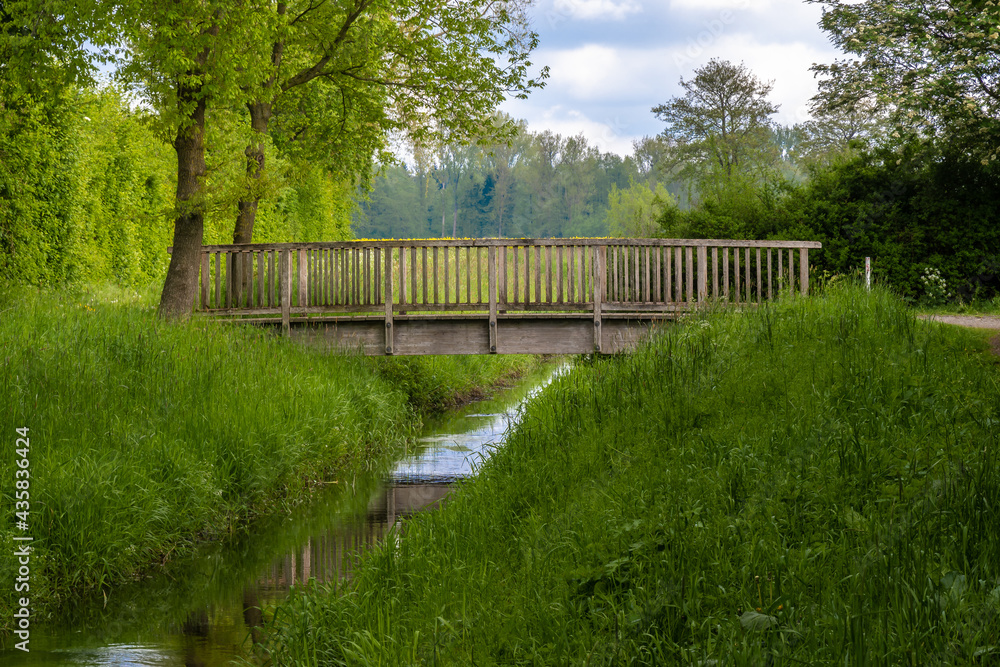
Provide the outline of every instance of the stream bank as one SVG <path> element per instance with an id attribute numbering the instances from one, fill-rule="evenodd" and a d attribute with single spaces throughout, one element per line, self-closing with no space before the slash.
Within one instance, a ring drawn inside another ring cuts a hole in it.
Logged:
<path id="1" fill-rule="evenodd" d="M 626 356 L 581 360 L 531 405 L 504 447 L 438 511 L 416 516 L 393 548 L 375 549 L 355 570 L 350 587 L 336 595 L 304 590 L 283 607 L 268 639 L 274 664 L 393 665 L 540 664 L 544 665 L 991 664 L 1000 658 L 1000 535 L 1000 376 L 981 333 L 917 320 L 903 301 L 884 290 L 838 284 L 817 297 L 787 299 L 742 312 L 696 313 Z"/>
<path id="2" fill-rule="evenodd" d="M 31 537 L 30 590 L 13 591 L 20 566 L 11 548 L 0 551 L 0 582 L 11 582 L 0 598 L 0 641 L 9 646 L 14 611 L 21 597 L 29 600 L 32 627 L 80 598 L 114 598 L 121 584 L 148 576 L 207 542 L 225 542 L 261 517 L 288 511 L 326 482 L 362 473 L 413 436 L 429 406 L 413 406 L 407 387 L 396 385 L 372 359 L 325 354 L 246 327 L 217 326 L 207 322 L 165 323 L 157 318 L 152 303 L 133 293 L 0 288 L 0 310 L 18 315 L 0 318 L 0 431 L 11 436 L 24 432 L 31 442 L 19 456 L 10 446 L 0 463 L 0 539 L 5 544 Z M 409 367 L 411 386 L 442 387 L 439 397 L 502 381 L 537 364 L 533 358 L 460 359 L 439 356 Z M 20 469 L 18 491 L 31 493 L 15 508 L 15 468 Z"/>
<path id="3" fill-rule="evenodd" d="M 551 365 L 529 372 L 520 382 L 490 399 L 429 418 L 414 440 L 364 470 L 314 488 L 310 498 L 297 507 L 292 515 L 265 517 L 223 543 L 208 544 L 172 562 L 154 577 L 116 588 L 108 599 L 93 599 L 65 608 L 60 617 L 32 631 L 31 653 L 0 651 L 0 663 L 15 665 L 228 665 L 232 659 L 251 655 L 253 638 L 261 639 L 261 626 L 293 586 L 301 587 L 312 581 L 332 583 L 348 579 L 363 551 L 380 542 L 395 524 L 418 512 L 435 507 L 457 481 L 467 476 L 499 444 L 520 404 L 552 375 Z"/>

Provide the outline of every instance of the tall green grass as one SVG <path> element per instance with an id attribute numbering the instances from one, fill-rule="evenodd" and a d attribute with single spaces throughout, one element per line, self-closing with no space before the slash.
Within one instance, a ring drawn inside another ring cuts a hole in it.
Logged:
<path id="1" fill-rule="evenodd" d="M 419 428 L 421 413 L 449 400 L 448 392 L 439 392 L 436 403 L 412 404 L 406 391 L 379 362 L 361 357 L 329 355 L 250 329 L 193 322 L 183 325 L 161 323 L 154 315 L 150 297 L 117 290 L 101 293 L 47 292 L 9 287 L 0 289 L 0 470 L 0 540 L 9 546 L 16 531 L 14 510 L 15 428 L 30 428 L 31 514 L 27 534 L 34 537 L 29 598 L 37 614 L 67 597 L 109 588 L 202 539 L 224 536 L 259 513 L 277 511 L 302 499 L 317 480 L 346 477 L 383 462 L 384 456 Z M 429 382 L 425 376 L 444 375 L 456 386 L 495 383 L 532 364 L 529 358 L 472 364 L 453 360 L 427 361 L 413 370 L 411 383 Z M 0 580 L 12 596 L 17 565 L 10 548 L 0 552 Z M 8 624 L 14 604 L 0 604 L 0 629 Z"/>
<path id="2" fill-rule="evenodd" d="M 402 536 L 370 555 L 353 584 L 341 591 L 307 590 L 279 610 L 272 623 L 270 650 L 276 664 L 675 664 L 698 665 L 841 664 L 996 664 L 1000 657 L 1000 398 L 996 360 L 987 356 L 982 334 L 921 322 L 889 293 L 847 286 L 810 299 L 794 299 L 748 312 L 706 314 L 669 329 L 633 355 L 584 361 L 537 399 L 506 443 L 442 510 L 408 520 Z"/>

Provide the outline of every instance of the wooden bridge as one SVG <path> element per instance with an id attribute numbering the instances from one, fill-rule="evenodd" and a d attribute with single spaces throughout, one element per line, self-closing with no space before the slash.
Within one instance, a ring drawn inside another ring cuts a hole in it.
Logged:
<path id="1" fill-rule="evenodd" d="M 281 329 L 288 336 L 373 355 L 559 353 L 614 353 L 631 348 L 652 327 L 709 302 L 749 305 L 790 293 L 809 293 L 808 250 L 822 247 L 817 242 L 774 241 L 643 239 L 473 239 L 469 240 L 407 240 L 203 246 L 195 313 L 221 319 Z"/>

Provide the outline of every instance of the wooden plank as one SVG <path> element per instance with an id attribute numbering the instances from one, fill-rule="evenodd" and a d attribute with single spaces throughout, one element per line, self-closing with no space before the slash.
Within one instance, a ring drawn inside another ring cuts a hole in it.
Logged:
<path id="1" fill-rule="evenodd" d="M 444 303 L 449 304 L 449 286 L 450 288 L 449 279 L 449 255 L 448 250 L 446 247 L 443 252 L 444 258 L 443 262 L 444 264 Z"/>
<path id="2" fill-rule="evenodd" d="M 228 252 L 225 258 L 225 279 L 224 283 L 225 287 L 225 307 L 230 309 L 233 305 L 232 300 L 232 277 L 234 260 L 233 259 L 233 252 Z"/>
<path id="3" fill-rule="evenodd" d="M 741 262 L 740 253 L 738 248 L 733 248 L 734 264 L 734 278 L 733 301 L 739 304 L 741 296 L 740 267 Z"/>
<path id="4" fill-rule="evenodd" d="M 335 307 L 340 304 L 340 287 L 341 283 L 339 275 L 340 259 L 341 250 L 332 247 L 329 252 L 327 287 L 329 296 L 327 302 L 331 307 Z M 377 298 L 377 294 L 381 291 L 381 285 L 374 288 L 373 298 Z"/>
<path id="5" fill-rule="evenodd" d="M 757 302 L 761 304 L 762 298 L 762 273 L 761 248 L 756 248 L 756 274 L 757 296 Z"/>
<path id="6" fill-rule="evenodd" d="M 654 297 L 651 301 L 658 303 L 662 303 L 666 300 L 663 297 L 662 264 L 662 248 L 656 248 L 653 250 L 654 262 Z"/>
<path id="7" fill-rule="evenodd" d="M 477 304 L 483 304 L 482 291 L 482 247 L 476 247 L 477 285 Z"/>
<path id="8" fill-rule="evenodd" d="M 718 247 L 712 247 L 712 297 L 717 300 L 719 296 L 719 264 Z"/>
<path id="9" fill-rule="evenodd" d="M 199 310 L 204 310 L 209 308 L 209 290 L 210 272 L 209 253 L 201 252 L 200 277 L 200 306 Z"/>
<path id="10" fill-rule="evenodd" d="M 282 329 L 284 336 L 290 336 L 291 281 L 291 250 L 284 250 L 280 252 L 279 267 L 279 298 L 281 309 Z"/>
<path id="11" fill-rule="evenodd" d="M 301 249 L 298 253 L 298 306 L 307 306 L 309 293 L 308 286 L 308 263 L 305 249 Z"/>
<path id="12" fill-rule="evenodd" d="M 767 250 L 767 294 L 768 300 L 773 300 L 772 283 L 772 251 L 769 247 Z"/>
<path id="13" fill-rule="evenodd" d="M 371 295 L 371 273 L 370 269 L 371 249 L 367 247 L 364 251 L 364 290 L 365 288 L 364 303 L 369 306 L 372 302 Z"/>
<path id="14" fill-rule="evenodd" d="M 632 273 L 633 281 L 630 297 L 632 301 L 637 302 L 642 300 L 640 280 L 641 273 L 640 262 L 641 252 L 640 254 L 641 247 L 636 247 L 631 249 L 630 253 L 633 265 L 633 269 Z"/>
<path id="15" fill-rule="evenodd" d="M 507 258 L 507 246 L 502 246 L 499 248 L 498 283 L 498 303 L 506 305 L 508 301 L 507 290 L 507 272 L 506 268 Z"/>
<path id="16" fill-rule="evenodd" d="M 795 291 L 794 256 L 792 249 L 788 249 L 788 275 L 789 283 L 788 287 L 790 296 Z"/>
<path id="17" fill-rule="evenodd" d="M 693 247 L 686 247 L 686 294 L 688 302 L 694 302 L 694 270 Z"/>
<path id="18" fill-rule="evenodd" d="M 520 304 L 520 292 L 519 288 L 520 282 L 520 278 L 518 268 L 518 263 L 519 253 L 517 247 L 512 247 L 513 261 L 513 267 L 512 271 L 514 284 L 513 289 L 514 296 L 512 297 L 515 304 Z"/>
<path id="19" fill-rule="evenodd" d="M 399 249 L 399 283 L 398 287 L 399 291 L 399 306 L 406 306 L 406 247 L 402 245 Z M 406 308 L 400 308 L 399 312 L 405 312 Z"/>
<path id="20" fill-rule="evenodd" d="M 546 303 L 552 303 L 553 291 L 553 269 L 552 265 L 553 261 L 552 256 L 552 245 L 546 247 Z"/>
<path id="21" fill-rule="evenodd" d="M 427 245 L 421 247 L 422 284 L 422 304 L 428 304 L 428 286 Z"/>
<path id="22" fill-rule="evenodd" d="M 809 291 L 809 275 L 808 252 L 808 248 L 802 248 L 799 250 L 800 258 L 800 286 L 802 296 L 807 296 Z"/>
<path id="23" fill-rule="evenodd" d="M 777 282 L 778 280 L 777 290 L 780 296 L 782 288 L 782 284 L 781 284 L 784 280 L 782 255 L 783 253 L 781 249 L 778 249 L 777 255 L 778 259 L 777 265 Z"/>
<path id="24" fill-rule="evenodd" d="M 535 252 L 535 303 L 542 303 L 541 276 L 542 263 L 541 258 L 541 246 L 534 246 Z"/>
<path id="25" fill-rule="evenodd" d="M 679 246 L 675 248 L 674 254 L 675 272 L 674 278 L 675 280 L 675 302 L 683 302 L 683 275 L 682 271 L 683 265 L 683 252 L 682 247 Z"/>
<path id="26" fill-rule="evenodd" d="M 730 296 L 729 257 L 729 248 L 725 247 L 723 250 L 723 297 L 725 301 L 728 301 Z"/>
<path id="27" fill-rule="evenodd" d="M 821 242 L 805 241 L 766 241 L 719 239 L 561 239 L 554 238 L 522 239 L 498 239 L 429 239 L 425 241 L 429 247 L 457 247 L 476 246 L 483 247 L 508 245 L 527 246 L 547 246 L 570 245 L 585 247 L 593 247 L 602 245 L 623 247 L 628 246 L 674 247 L 727 246 L 733 248 L 751 247 L 793 249 L 822 249 Z M 253 249 L 265 250 L 368 247 L 391 248 L 408 247 L 414 244 L 411 240 L 362 241 L 255 244 L 222 244 L 201 246 L 203 251 L 212 252 L 221 251 L 226 252 Z"/>
<path id="28" fill-rule="evenodd" d="M 265 253 L 260 252 L 256 252 L 258 277 L 258 284 L 257 307 L 264 307 L 265 303 L 265 283 L 266 273 L 264 263 Z"/>
<path id="29" fill-rule="evenodd" d="M 744 249 L 745 259 L 744 279 L 745 283 L 745 303 L 751 303 L 751 261 L 750 248 L 748 247 Z"/>
<path id="30" fill-rule="evenodd" d="M 673 254 L 670 248 L 664 248 L 664 278 L 665 282 L 664 289 L 664 303 L 673 303 L 673 285 L 672 256 Z"/>
<path id="31" fill-rule="evenodd" d="M 350 265 L 349 256 L 352 249 L 344 248 L 337 253 L 337 265 L 334 271 L 339 281 L 336 298 L 336 302 L 343 306 L 347 306 L 351 304 L 351 292 Z"/>
<path id="32" fill-rule="evenodd" d="M 315 274 L 315 286 L 312 299 L 313 305 L 320 306 L 325 305 L 326 293 L 326 285 L 328 281 L 328 272 L 327 268 L 328 254 L 327 250 L 322 248 L 315 251 L 315 259 L 316 263 Z"/>
<path id="33" fill-rule="evenodd" d="M 568 279 L 567 301 L 573 303 L 577 303 L 576 292 L 578 289 L 579 281 L 576 275 L 577 264 L 576 259 L 578 249 L 574 247 L 570 247 L 568 252 L 569 256 Z"/>
<path id="34" fill-rule="evenodd" d="M 268 277 L 267 281 L 268 285 L 268 298 L 267 305 L 270 307 L 276 307 L 275 290 L 276 277 L 275 270 L 275 251 L 265 251 L 268 258 L 268 264 L 267 273 Z"/>
<path id="35" fill-rule="evenodd" d="M 315 280 L 316 268 L 314 258 L 317 249 L 305 249 L 306 263 L 306 277 L 307 297 L 306 306 L 316 305 L 311 302 L 315 294 Z"/>
<path id="36" fill-rule="evenodd" d="M 576 303 L 583 303 L 587 301 L 586 293 L 585 274 L 584 268 L 585 262 L 585 258 L 584 249 L 580 247 L 573 247 L 573 253 L 577 260 L 576 265 Z"/>
<path id="37" fill-rule="evenodd" d="M 651 291 L 651 279 L 650 253 L 650 249 L 648 246 L 644 248 L 644 270 L 643 293 L 642 301 L 647 302 L 652 302 Z"/>
<path id="38" fill-rule="evenodd" d="M 383 291 L 382 286 L 382 248 L 372 248 L 372 275 L 372 305 L 378 305 L 382 304 L 382 295 Z"/>
<path id="39" fill-rule="evenodd" d="M 409 248 L 410 260 L 410 301 L 411 305 L 417 305 L 419 293 L 417 282 L 417 249 L 415 245 L 411 245 Z"/>
<path id="40" fill-rule="evenodd" d="M 214 252 L 215 260 L 215 273 L 214 280 L 215 294 L 214 307 L 217 308 L 221 307 L 221 252 Z"/>
<path id="41" fill-rule="evenodd" d="M 455 276 L 456 280 L 455 289 L 455 303 L 461 303 L 460 293 L 461 279 L 462 271 L 461 273 L 460 252 L 460 247 L 456 246 L 455 249 Z"/>
<path id="42" fill-rule="evenodd" d="M 594 270 L 593 285 L 594 289 L 593 298 L 594 351 L 602 352 L 602 340 L 603 336 L 602 323 L 603 303 L 607 272 L 607 246 L 594 247 L 594 254 L 592 265 Z"/>
<path id="43" fill-rule="evenodd" d="M 466 247 L 466 293 L 467 301 L 471 306 L 472 300 L 471 280 L 472 266 L 471 255 L 472 247 Z"/>
<path id="44" fill-rule="evenodd" d="M 703 246 L 698 248 L 698 265 L 697 269 L 698 273 L 698 292 L 697 301 L 705 301 L 708 296 L 707 265 L 708 265 L 707 256 L 707 248 Z"/>
<path id="45" fill-rule="evenodd" d="M 325 279 L 326 276 L 324 263 L 325 253 L 323 249 L 316 249 L 313 253 L 313 260 L 310 265 L 313 275 L 311 301 L 313 305 L 319 306 L 323 305 L 323 295 Z"/>
<path id="46" fill-rule="evenodd" d="M 489 307 L 489 333 L 490 353 L 497 353 L 497 284 L 496 247 L 490 247 L 488 250 L 488 285 Z"/>
<path id="47" fill-rule="evenodd" d="M 557 303 L 562 304 L 564 301 L 564 296 L 563 285 L 564 281 L 563 258 L 563 250 L 564 246 L 559 245 L 557 249 Z"/>
<path id="48" fill-rule="evenodd" d="M 525 246 L 524 251 L 524 301 L 525 305 L 531 303 L 531 248 Z"/>
<path id="49" fill-rule="evenodd" d="M 438 247 L 433 247 L 432 254 L 432 259 L 433 265 L 432 269 L 433 289 L 433 304 L 439 304 L 438 287 Z"/>
<path id="50" fill-rule="evenodd" d="M 609 248 L 611 255 L 611 280 L 608 286 L 608 297 L 610 301 L 620 301 L 618 284 L 619 274 L 619 253 L 617 247 L 613 246 Z"/>
<path id="51" fill-rule="evenodd" d="M 386 249 L 385 254 L 385 266 L 384 273 L 385 277 L 384 296 L 385 315 L 384 318 L 384 328 L 385 334 L 384 345 L 385 353 L 389 355 L 393 354 L 393 302 L 394 298 L 393 281 L 393 270 L 392 261 L 393 253 L 391 249 Z M 400 252 L 402 255 L 402 248 Z"/>
<path id="52" fill-rule="evenodd" d="M 335 305 L 346 305 L 344 295 L 344 291 L 346 282 L 344 279 L 344 256 L 348 250 L 338 248 L 332 250 L 333 257 L 332 258 L 331 279 L 332 283 L 332 297 L 331 302 Z M 381 292 L 381 284 L 379 287 Z"/>

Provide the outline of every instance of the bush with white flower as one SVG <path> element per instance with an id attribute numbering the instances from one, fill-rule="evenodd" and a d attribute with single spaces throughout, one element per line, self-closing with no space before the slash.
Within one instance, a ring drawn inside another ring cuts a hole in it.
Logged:
<path id="1" fill-rule="evenodd" d="M 954 295 L 938 268 L 928 267 L 923 269 L 920 276 L 920 280 L 924 290 L 924 300 L 929 305 L 941 305 L 952 299 Z"/>

